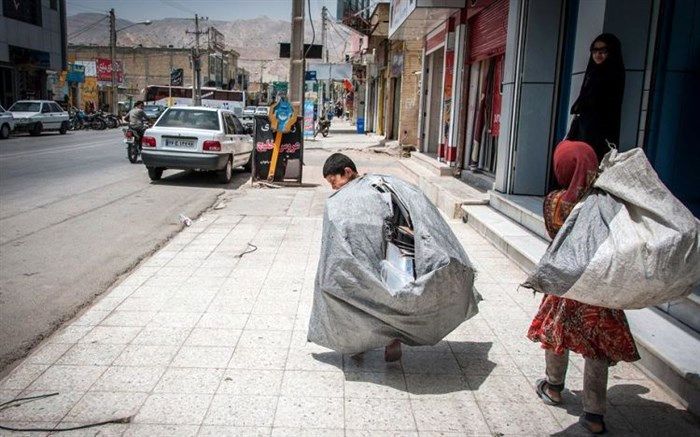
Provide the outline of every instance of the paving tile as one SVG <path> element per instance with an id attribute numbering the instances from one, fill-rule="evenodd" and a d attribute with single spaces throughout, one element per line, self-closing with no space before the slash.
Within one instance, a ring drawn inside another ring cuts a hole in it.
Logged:
<path id="1" fill-rule="evenodd" d="M 256 314 L 251 314 L 245 327 L 248 330 L 288 330 L 290 331 L 294 329 L 295 320 L 295 316 L 289 315 L 278 315 Z"/>
<path id="2" fill-rule="evenodd" d="M 87 392 L 71 410 L 63 420 L 73 422 L 98 422 L 105 421 L 117 418 L 123 418 L 132 416 L 136 414 L 148 395 L 144 393 L 101 392 Z"/>
<path id="3" fill-rule="evenodd" d="M 249 315 L 247 314 L 205 312 L 201 317 L 196 326 L 200 328 L 238 329 L 243 329 L 247 322 Z"/>
<path id="4" fill-rule="evenodd" d="M 324 397 L 343 397 L 344 379 L 343 374 L 336 372 L 298 371 L 286 371 L 283 378 L 281 391 L 283 396 L 291 396 L 313 397 L 317 396 Z"/>
<path id="5" fill-rule="evenodd" d="M 292 347 L 289 351 L 286 364 L 286 370 L 301 370 L 341 372 L 343 369 L 342 361 L 343 359 L 342 355 L 336 352 L 316 352 L 322 348 L 296 348 Z"/>
<path id="6" fill-rule="evenodd" d="M 120 366 L 134 366 L 138 367 L 155 366 L 165 366 L 169 365 L 179 349 L 175 346 L 141 345 L 136 345 L 132 344 L 127 346 L 122 352 L 120 356 L 114 361 L 113 365 Z"/>
<path id="7" fill-rule="evenodd" d="M 235 347 L 237 343 L 242 331 L 230 329 L 212 328 L 194 328 L 185 342 L 185 346 L 210 346 Z"/>
<path id="8" fill-rule="evenodd" d="M 613 405 L 620 406 L 641 406 L 646 405 L 650 402 L 662 402 L 672 407 L 681 408 L 681 405 L 658 385 L 649 379 L 643 380 L 633 380 L 609 379 L 608 386 L 608 402 Z"/>
<path id="9" fill-rule="evenodd" d="M 93 326 L 85 326 L 71 325 L 55 333 L 49 338 L 48 342 L 53 343 L 75 343 L 81 339 L 86 334 L 93 329 Z"/>
<path id="10" fill-rule="evenodd" d="M 549 435 L 556 432 L 561 431 L 560 426 L 554 417 L 543 403 L 513 402 L 480 402 L 479 400 L 478 404 L 491 431 L 503 435 L 510 435 L 514 434 L 525 435 Z"/>
<path id="11" fill-rule="evenodd" d="M 276 331 L 254 330 L 246 330 L 243 331 L 238 344 L 238 347 L 245 348 L 288 348 L 290 345 L 292 331 Z"/>
<path id="12" fill-rule="evenodd" d="M 407 390 L 410 398 L 420 399 L 425 398 L 448 399 L 475 399 L 468 385 L 465 377 L 460 374 L 405 374 Z"/>
<path id="13" fill-rule="evenodd" d="M 112 344 L 90 343 L 78 343 L 66 352 L 57 362 L 57 364 L 64 365 L 75 365 L 82 366 L 91 365 L 100 366 L 109 365 L 113 363 L 115 359 L 119 356 L 125 347 L 125 344 Z"/>
<path id="14" fill-rule="evenodd" d="M 278 399 L 279 398 L 271 396 L 238 396 L 218 394 L 215 395 L 208 412 L 204 420 L 204 425 L 224 425 L 247 426 L 260 426 L 265 427 L 272 426 Z"/>
<path id="15" fill-rule="evenodd" d="M 163 367 L 141 367 L 111 366 L 105 371 L 90 389 L 92 391 L 129 392 L 150 392 L 156 384 L 166 369 Z"/>
<path id="16" fill-rule="evenodd" d="M 344 424 L 343 415 L 343 399 L 336 397 L 331 398 L 315 397 L 283 397 L 279 397 L 274 423 L 274 427 L 302 428 L 343 428 Z"/>
<path id="17" fill-rule="evenodd" d="M 700 436 L 700 424 L 697 418 L 687 411 L 683 409 L 679 409 L 667 404 L 659 402 L 650 402 L 645 405 L 629 405 L 613 408 L 613 411 L 618 410 L 626 420 L 625 424 L 615 423 L 611 423 L 610 429 L 616 429 L 627 430 L 624 426 L 629 424 L 633 427 L 633 431 L 639 435 L 655 435 L 659 436 L 663 435 L 668 436 L 674 435 L 683 436 Z M 606 425 L 608 425 L 609 411 L 606 415 Z"/>
<path id="18" fill-rule="evenodd" d="M 56 435 L 72 437 L 94 437 L 97 435 L 100 437 L 121 437 L 129 426 L 128 424 L 105 424 L 95 428 L 91 427 L 91 428 L 80 429 L 71 431 L 55 432 L 48 435 L 52 436 Z M 77 427 L 87 425 L 83 422 L 71 422 L 65 420 L 56 425 L 56 429 Z"/>
<path id="19" fill-rule="evenodd" d="M 400 431 L 404 430 L 409 431 L 415 431 L 416 427 L 410 402 L 408 399 L 371 399 L 345 398 L 345 428 L 350 429 L 381 430 Z"/>
<path id="20" fill-rule="evenodd" d="M 142 330 L 132 342 L 134 344 L 155 345 L 178 346 L 184 343 L 191 330 L 190 328 L 184 328 L 164 327 L 148 325 Z"/>
<path id="21" fill-rule="evenodd" d="M 234 347 L 211 347 L 189 346 L 183 346 L 172 361 L 171 366 L 178 367 L 222 368 L 226 368 L 233 353 Z"/>
<path id="22" fill-rule="evenodd" d="M 239 346 L 235 350 L 231 359 L 228 365 L 229 368 L 240 369 L 256 369 L 265 370 L 276 369 L 281 370 L 285 369 L 286 362 L 288 353 L 288 349 L 256 348 L 243 348 Z"/>
<path id="23" fill-rule="evenodd" d="M 281 390 L 283 370 L 258 370 L 228 369 L 225 373 L 217 393 L 221 394 L 238 395 L 278 396 Z"/>
<path id="24" fill-rule="evenodd" d="M 33 352 L 30 356 L 26 358 L 24 362 L 28 364 L 44 364 L 49 365 L 54 363 L 68 350 L 72 347 L 72 343 L 46 343 L 40 347 L 37 351 Z"/>
<path id="25" fill-rule="evenodd" d="M 0 411 L 0 421 L 29 422 L 45 422 L 60 421 L 73 407 L 80 400 L 84 393 L 80 391 L 75 391 L 65 390 L 54 396 L 28 401 L 24 401 L 17 406 L 4 409 Z M 44 390 L 34 391 L 29 390 L 22 393 L 21 397 L 30 397 L 48 394 Z"/>
<path id="26" fill-rule="evenodd" d="M 367 398 L 390 399 L 408 399 L 408 392 L 406 386 L 406 382 L 403 375 L 399 373 L 373 372 L 345 372 L 344 396 L 350 398 Z"/>
<path id="27" fill-rule="evenodd" d="M 136 327 L 142 327 L 147 325 L 156 314 L 155 311 L 146 312 L 136 311 L 121 311 L 117 310 L 110 313 L 110 315 L 99 324 L 102 326 L 113 326 Z"/>
<path id="28" fill-rule="evenodd" d="M 199 431 L 198 437 L 267 437 L 271 435 L 272 429 L 268 427 L 250 427 L 228 426 L 224 426 L 202 425 Z"/>
<path id="29" fill-rule="evenodd" d="M 82 326 L 80 325 L 88 326 L 92 326 L 97 325 L 109 315 L 112 312 L 108 310 L 96 310 L 90 309 L 83 314 L 77 319 L 72 322 L 71 325 Z"/>
<path id="30" fill-rule="evenodd" d="M 192 328 L 196 326 L 201 316 L 201 313 L 185 312 L 168 312 L 162 311 L 155 314 L 150 323 L 151 326 L 185 328 Z"/>
<path id="31" fill-rule="evenodd" d="M 405 373 L 453 374 L 460 374 L 461 370 L 453 354 L 451 353 L 436 353 L 421 351 L 403 353 L 401 361 Z"/>
<path id="32" fill-rule="evenodd" d="M 29 390 L 34 391 L 50 390 L 63 391 L 67 390 L 72 391 L 86 391 L 103 374 L 107 367 L 102 366 L 92 366 L 54 365 L 49 368 L 29 386 Z"/>
<path id="33" fill-rule="evenodd" d="M 464 374 L 470 376 L 486 376 L 490 375 L 511 376 L 517 376 L 522 375 L 521 371 L 513 360 L 509 354 L 491 354 L 487 357 L 481 356 L 476 356 L 469 354 L 456 354 L 457 360 Z"/>
<path id="34" fill-rule="evenodd" d="M 412 399 L 411 403 L 418 430 L 422 432 L 429 431 L 460 432 L 463 435 L 490 435 L 490 430 L 476 402 L 472 401 L 448 399 Z"/>
<path id="35" fill-rule="evenodd" d="M 570 435 L 589 436 L 591 435 L 578 424 L 579 418 L 583 413 L 580 398 L 571 393 L 567 395 L 565 391 L 564 398 L 564 404 L 557 406 L 547 406 L 547 408 L 557 421 L 563 434 Z M 618 408 L 608 405 L 605 417 L 606 426 L 612 435 L 638 435 L 629 421 Z M 643 430 L 660 435 L 666 434 L 655 432 L 655 426 L 650 426 Z M 641 423 L 636 417 L 637 423 Z M 661 423 L 656 420 L 656 424 Z"/>
<path id="36" fill-rule="evenodd" d="M 100 326 L 95 326 L 92 330 L 79 340 L 79 343 L 93 343 L 116 344 L 127 344 L 136 337 L 142 328 L 138 327 L 101 326 Z"/>
<path id="37" fill-rule="evenodd" d="M 402 372 L 402 361 L 387 363 L 384 358 L 384 350 L 373 350 L 361 354 L 352 356 L 348 355 L 343 355 L 343 367 L 345 371 L 387 372 Z"/>
<path id="38" fill-rule="evenodd" d="M 329 429 L 321 428 L 317 429 L 309 428 L 272 428 L 272 437 L 344 437 L 345 433 L 343 429 Z"/>
<path id="39" fill-rule="evenodd" d="M 224 369 L 186 368 L 169 368 L 162 376 L 153 391 L 157 393 L 193 393 L 212 394 L 216 392 L 223 377 Z"/>
<path id="40" fill-rule="evenodd" d="M 205 394 L 159 393 L 156 393 L 149 396 L 134 419 L 136 423 L 168 424 L 187 425 L 200 425 L 206 413 L 213 395 Z"/>
<path id="41" fill-rule="evenodd" d="M 524 376 L 499 376 L 494 375 L 483 378 L 483 376 L 466 376 L 467 382 L 471 390 L 473 390 L 478 402 L 530 402 L 537 399 L 534 388 Z"/>
<path id="42" fill-rule="evenodd" d="M 416 431 L 397 431 L 375 430 L 354 430 L 346 429 L 345 436 L 348 437 L 416 437 L 423 436 L 423 434 Z M 441 432 L 440 436 L 444 437 L 447 435 Z M 463 435 L 459 434 L 460 437 Z"/>
<path id="43" fill-rule="evenodd" d="M 129 426 L 124 433 L 122 437 L 196 437 L 199 427 L 198 425 L 163 425 L 159 424 L 155 425 L 142 424 L 134 423 Z"/>
<path id="44" fill-rule="evenodd" d="M 297 311 L 299 304 L 298 300 L 275 300 L 272 299 L 268 300 L 258 300 L 252 309 L 252 314 L 284 315 L 295 315 Z"/>

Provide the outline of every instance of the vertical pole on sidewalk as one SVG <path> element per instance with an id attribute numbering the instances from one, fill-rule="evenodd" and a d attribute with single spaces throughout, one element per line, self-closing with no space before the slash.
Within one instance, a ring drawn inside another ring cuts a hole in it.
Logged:
<path id="1" fill-rule="evenodd" d="M 116 22 L 115 11 L 112 7 L 109 12 L 110 36 L 110 49 L 111 83 L 111 112 L 117 115 L 118 93 L 116 79 L 115 63 L 116 51 Z"/>
<path id="2" fill-rule="evenodd" d="M 291 104 L 297 112 L 297 114 L 301 114 L 303 97 L 304 75 L 304 61 L 303 56 L 304 42 L 304 0 L 293 0 L 292 7 L 292 13 L 290 55 L 289 94 L 289 100 Z"/>

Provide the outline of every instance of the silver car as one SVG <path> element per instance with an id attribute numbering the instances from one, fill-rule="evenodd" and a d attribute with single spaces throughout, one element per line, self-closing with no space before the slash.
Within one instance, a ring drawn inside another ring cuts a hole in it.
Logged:
<path id="1" fill-rule="evenodd" d="M 8 110 L 12 114 L 15 121 L 15 131 L 24 131 L 28 132 L 32 135 L 39 135 L 44 131 L 57 131 L 62 134 L 65 134 L 69 128 L 69 114 L 59 104 L 54 101 L 30 100 L 16 101 Z"/>
<path id="2" fill-rule="evenodd" d="M 9 136 L 11 131 L 14 129 L 15 123 L 12 113 L 8 112 L 0 105 L 0 139 L 7 139 Z"/>
<path id="3" fill-rule="evenodd" d="M 232 168 L 242 165 L 246 171 L 250 171 L 252 167 L 253 140 L 236 116 L 230 111 L 222 109 L 202 107 L 181 107 L 177 106 L 166 109 L 152 128 L 147 129 L 142 139 L 142 160 L 146 167 L 151 180 L 160 180 L 165 169 L 216 170 L 220 183 L 229 183 L 232 177 Z"/>

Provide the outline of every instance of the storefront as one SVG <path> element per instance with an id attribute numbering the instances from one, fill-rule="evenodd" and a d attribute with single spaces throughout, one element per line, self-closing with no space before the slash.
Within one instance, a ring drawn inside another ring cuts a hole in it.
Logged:
<path id="1" fill-rule="evenodd" d="M 466 82 L 468 111 L 463 128 L 465 132 L 462 159 L 462 167 L 468 171 L 482 173 L 493 178 L 496 171 L 496 164 L 498 157 L 497 148 L 500 131 L 501 105 L 502 99 L 501 88 L 507 32 L 508 12 L 508 0 L 496 0 L 491 2 L 481 2 L 480 8 L 470 8 L 465 10 L 462 17 L 466 17 L 469 49 L 465 61 Z"/>

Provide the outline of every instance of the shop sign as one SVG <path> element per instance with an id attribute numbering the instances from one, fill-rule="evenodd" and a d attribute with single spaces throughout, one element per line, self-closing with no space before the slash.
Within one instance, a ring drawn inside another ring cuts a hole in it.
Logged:
<path id="1" fill-rule="evenodd" d="M 66 76 L 66 81 L 69 83 L 83 83 L 85 80 L 85 68 L 83 65 L 73 64 L 69 64 L 69 69 Z"/>
<path id="2" fill-rule="evenodd" d="M 304 102 L 304 138 L 309 138 L 313 137 L 314 129 L 314 101 L 308 97 Z"/>
<path id="3" fill-rule="evenodd" d="M 110 59 L 100 58 L 96 60 L 97 80 L 111 82 L 112 63 Z M 115 61 L 116 71 L 116 79 L 118 83 L 123 83 L 123 67 L 121 61 Z"/>
<path id="4" fill-rule="evenodd" d="M 184 70 L 180 68 L 178 69 L 172 69 L 170 75 L 170 85 L 173 86 L 183 86 L 183 82 Z"/>
<path id="5" fill-rule="evenodd" d="M 87 61 L 77 60 L 72 64 L 78 65 L 82 65 L 84 68 L 84 73 L 85 77 L 97 77 L 96 62 L 94 61 Z"/>
<path id="6" fill-rule="evenodd" d="M 415 9 L 417 0 L 391 0 L 390 9 L 390 17 L 389 36 L 391 36 L 401 25 Z"/>

